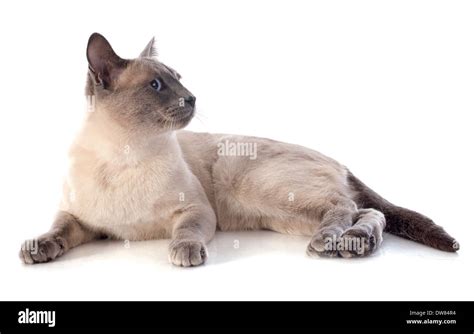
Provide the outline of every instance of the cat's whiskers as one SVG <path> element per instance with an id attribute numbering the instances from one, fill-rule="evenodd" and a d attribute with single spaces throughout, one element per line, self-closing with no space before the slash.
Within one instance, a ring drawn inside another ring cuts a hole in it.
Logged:
<path id="1" fill-rule="evenodd" d="M 195 109 L 195 113 L 194 117 L 204 126 L 206 126 L 205 121 L 203 119 L 204 117 L 207 121 L 207 119 L 206 115 L 202 113 L 200 109 Z"/>

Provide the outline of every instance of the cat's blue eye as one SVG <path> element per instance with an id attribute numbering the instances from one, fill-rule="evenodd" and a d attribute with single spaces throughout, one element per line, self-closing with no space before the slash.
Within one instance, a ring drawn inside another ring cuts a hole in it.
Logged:
<path id="1" fill-rule="evenodd" d="M 161 81 L 157 79 L 153 79 L 150 83 L 150 85 L 154 90 L 159 91 L 161 90 L 162 86 Z"/>

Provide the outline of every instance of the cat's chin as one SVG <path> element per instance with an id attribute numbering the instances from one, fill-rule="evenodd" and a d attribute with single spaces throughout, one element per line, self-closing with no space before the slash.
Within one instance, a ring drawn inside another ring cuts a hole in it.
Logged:
<path id="1" fill-rule="evenodd" d="M 194 116 L 195 111 L 194 108 L 185 108 L 187 109 L 181 111 L 180 114 L 173 117 L 172 121 L 175 129 L 179 129 L 183 128 L 188 125 Z"/>

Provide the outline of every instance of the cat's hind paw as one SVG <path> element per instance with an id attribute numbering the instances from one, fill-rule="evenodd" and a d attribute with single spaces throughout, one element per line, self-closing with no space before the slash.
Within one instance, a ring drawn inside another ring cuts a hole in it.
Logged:
<path id="1" fill-rule="evenodd" d="M 333 238 L 328 235 L 316 234 L 311 240 L 307 248 L 307 255 L 311 256 L 326 257 L 338 257 L 338 251 L 332 247 L 328 247 L 328 245 Z"/>
<path id="2" fill-rule="evenodd" d="M 307 253 L 309 256 L 328 257 L 341 257 L 345 258 L 362 257 L 370 255 L 379 247 L 382 242 L 382 236 L 375 233 L 371 233 L 365 229 L 360 228 L 357 226 L 353 226 L 345 231 L 339 236 L 334 235 L 332 236 L 328 235 L 316 234 L 311 240 L 307 248 Z"/>
<path id="3" fill-rule="evenodd" d="M 362 257 L 367 256 L 373 253 L 380 245 L 382 241 L 382 235 L 379 236 L 374 233 L 370 233 L 366 231 L 355 226 L 345 231 L 341 238 L 341 242 L 343 245 L 342 249 L 339 252 L 340 256 L 345 258 Z"/>

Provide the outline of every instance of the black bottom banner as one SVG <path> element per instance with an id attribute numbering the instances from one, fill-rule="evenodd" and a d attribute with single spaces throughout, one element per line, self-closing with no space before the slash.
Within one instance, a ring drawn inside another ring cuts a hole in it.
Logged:
<path id="1" fill-rule="evenodd" d="M 87 333 L 106 329 L 134 329 L 134 332 L 148 332 L 147 329 L 160 329 L 199 328 L 211 331 L 227 329 L 267 328 L 292 329 L 292 333 L 302 329 L 307 333 L 306 329 L 334 329 L 351 330 L 364 329 L 364 332 L 376 332 L 380 329 L 395 329 L 401 332 L 458 333 L 474 333 L 474 314 L 472 302 L 36 302 L 0 302 L 0 334 L 31 332 L 62 332 L 67 328 L 69 333 L 74 329 Z"/>

